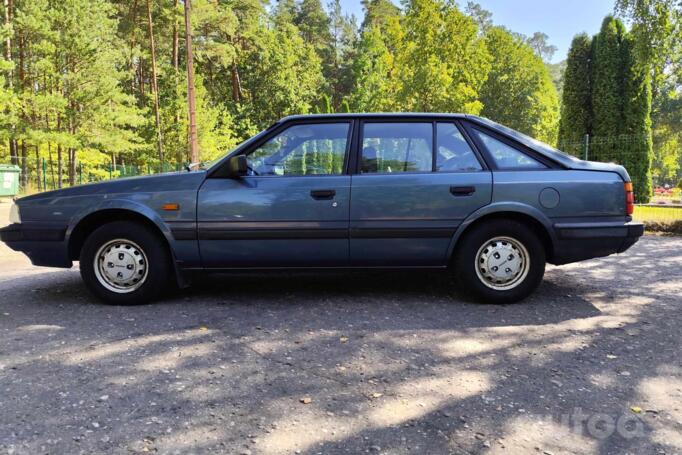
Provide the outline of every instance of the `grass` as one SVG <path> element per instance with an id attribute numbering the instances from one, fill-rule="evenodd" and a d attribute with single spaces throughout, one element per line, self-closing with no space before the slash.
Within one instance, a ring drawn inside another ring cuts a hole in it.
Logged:
<path id="1" fill-rule="evenodd" d="M 682 207 L 648 206 L 636 205 L 633 214 L 633 219 L 645 223 L 647 231 L 668 232 L 682 234 Z"/>

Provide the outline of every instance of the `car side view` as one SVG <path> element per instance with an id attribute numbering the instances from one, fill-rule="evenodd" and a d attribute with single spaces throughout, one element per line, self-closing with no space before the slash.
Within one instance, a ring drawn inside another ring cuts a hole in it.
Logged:
<path id="1" fill-rule="evenodd" d="M 579 160 L 522 134 L 484 118 L 459 114 L 335 114 L 286 117 L 237 147 L 222 158 L 198 170 L 115 180 L 47 192 L 18 199 L 12 207 L 10 225 L 0 230 L 0 239 L 13 249 L 24 252 L 36 266 L 69 267 L 78 260 L 85 285 L 96 296 L 111 304 L 134 304 L 152 301 L 171 285 L 189 286 L 191 272 L 263 269 L 340 268 L 451 268 L 457 289 L 484 303 L 517 302 L 532 293 L 542 280 L 546 263 L 564 264 L 626 251 L 643 233 L 643 224 L 632 223 L 633 197 L 631 180 L 623 166 Z"/>

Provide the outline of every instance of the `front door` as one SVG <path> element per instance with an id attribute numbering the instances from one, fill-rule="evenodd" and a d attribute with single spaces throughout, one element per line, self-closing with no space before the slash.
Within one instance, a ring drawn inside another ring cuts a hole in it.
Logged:
<path id="1" fill-rule="evenodd" d="M 350 178 L 345 172 L 352 121 L 338 121 L 325 123 L 295 124 L 282 127 L 262 143 L 246 151 L 250 174 L 239 179 L 223 178 L 208 178 L 199 192 L 197 217 L 200 251 L 204 266 L 209 268 L 278 267 L 309 267 L 342 266 L 349 264 L 348 231 L 350 193 Z"/>
<path id="2" fill-rule="evenodd" d="M 350 218 L 350 246 L 351 264 L 359 266 L 441 266 L 447 264 L 447 250 L 456 229 L 468 215 L 491 202 L 492 177 L 455 122 L 364 122 L 361 128 L 359 172 L 352 177 L 352 194 Z"/>

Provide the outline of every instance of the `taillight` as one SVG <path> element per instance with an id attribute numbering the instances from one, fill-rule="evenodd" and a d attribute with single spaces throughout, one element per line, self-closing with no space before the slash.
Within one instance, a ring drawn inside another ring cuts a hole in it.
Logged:
<path id="1" fill-rule="evenodd" d="M 625 182 L 624 187 L 626 198 L 626 215 L 632 215 L 634 210 L 634 199 L 633 186 L 631 182 Z"/>

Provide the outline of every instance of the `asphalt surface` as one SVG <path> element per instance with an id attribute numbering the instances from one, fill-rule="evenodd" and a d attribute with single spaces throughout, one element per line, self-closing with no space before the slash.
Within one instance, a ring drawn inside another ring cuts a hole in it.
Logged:
<path id="1" fill-rule="evenodd" d="M 152 453 L 309 454 L 347 453 L 424 454 L 630 454 L 682 453 L 682 237 L 645 237 L 626 254 L 562 267 L 549 267 L 543 284 L 533 297 L 517 305 L 489 306 L 465 302 L 454 292 L 447 274 L 428 272 L 213 276 L 159 303 L 131 308 L 104 306 L 94 301 L 83 287 L 77 270 L 34 268 L 25 258 L 0 244 L 0 454 Z M 7 204 L 0 204 L 0 220 L 5 218 Z"/>

